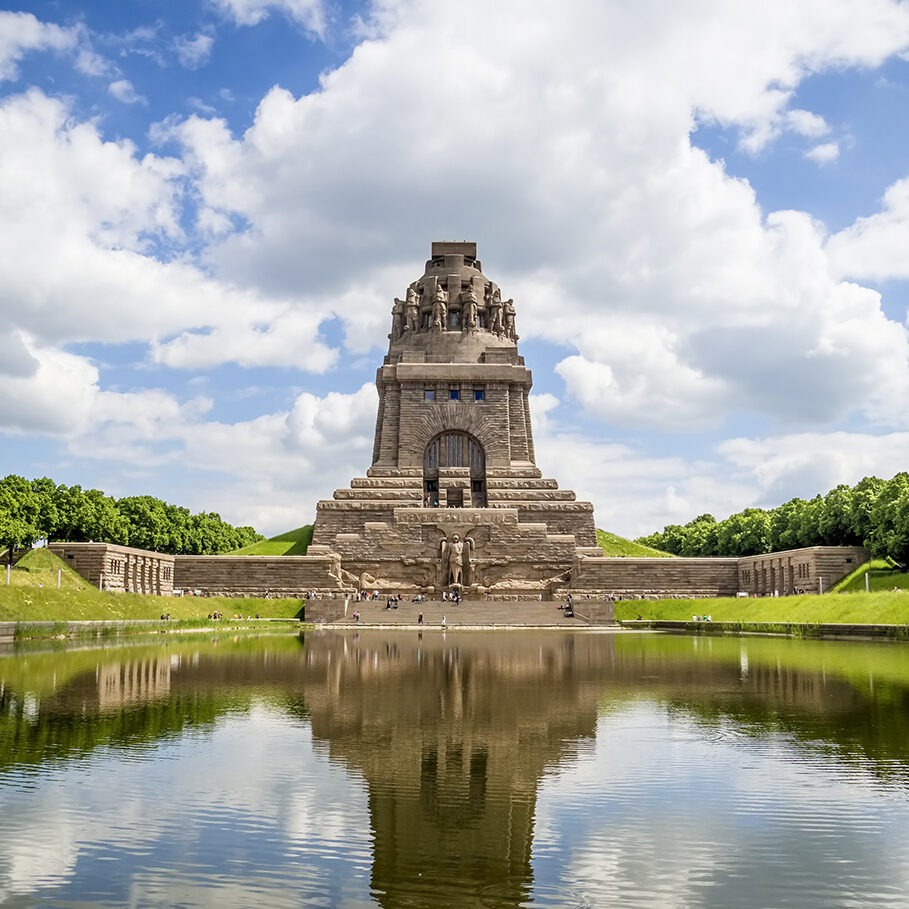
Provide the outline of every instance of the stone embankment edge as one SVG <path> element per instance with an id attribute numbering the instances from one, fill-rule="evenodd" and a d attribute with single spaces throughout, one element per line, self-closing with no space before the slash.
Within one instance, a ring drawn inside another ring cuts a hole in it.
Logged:
<path id="1" fill-rule="evenodd" d="M 731 622 L 713 621 L 705 622 L 677 620 L 617 620 L 617 624 L 627 629 L 651 630 L 690 634 L 723 635 L 760 635 L 794 637 L 853 639 L 878 639 L 909 640 L 909 625 L 901 624 L 817 623 L 778 622 Z"/>
<path id="2" fill-rule="evenodd" d="M 254 621 L 228 620 L 216 624 L 203 620 L 195 624 L 182 621 L 177 622 L 157 619 L 141 620 L 99 620 L 45 621 L 30 620 L 12 621 L 0 621 L 0 645 L 25 640 L 56 639 L 103 638 L 137 635 L 262 630 L 277 625 L 294 625 L 293 630 L 315 627 L 292 618 L 265 618 Z"/>

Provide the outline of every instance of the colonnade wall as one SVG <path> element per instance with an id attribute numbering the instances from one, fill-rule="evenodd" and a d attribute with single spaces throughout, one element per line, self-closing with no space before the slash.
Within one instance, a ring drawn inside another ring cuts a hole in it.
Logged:
<path id="1" fill-rule="evenodd" d="M 861 547 L 818 546 L 740 558 L 740 589 L 750 594 L 763 595 L 789 595 L 797 591 L 808 593 L 820 593 L 830 589 L 832 585 L 870 558 L 869 550 Z"/>
<path id="2" fill-rule="evenodd" d="M 131 592 L 167 596 L 173 595 L 174 585 L 174 555 L 113 544 L 88 542 L 84 543 L 49 543 L 48 548 L 90 583 L 100 589 L 116 592 Z"/>

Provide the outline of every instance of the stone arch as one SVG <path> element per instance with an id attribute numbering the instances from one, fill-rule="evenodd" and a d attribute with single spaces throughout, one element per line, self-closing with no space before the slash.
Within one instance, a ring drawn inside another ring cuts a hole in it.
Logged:
<path id="1" fill-rule="evenodd" d="M 452 484 L 445 495 L 439 484 L 449 468 L 467 469 L 470 494 L 470 502 L 473 507 L 486 507 L 486 454 L 482 442 L 472 434 L 457 429 L 446 429 L 433 436 L 425 445 L 423 459 L 423 473 L 424 499 L 431 505 L 441 500 L 450 505 L 463 505 L 463 486 Z"/>

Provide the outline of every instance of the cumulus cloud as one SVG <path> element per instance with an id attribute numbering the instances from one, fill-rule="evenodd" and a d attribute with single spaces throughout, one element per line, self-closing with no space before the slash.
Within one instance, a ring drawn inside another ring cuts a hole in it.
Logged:
<path id="1" fill-rule="evenodd" d="M 126 104 L 145 103 L 145 99 L 137 93 L 134 87 L 130 81 L 125 79 L 119 79 L 109 84 L 108 91 L 114 98 Z"/>
<path id="2" fill-rule="evenodd" d="M 836 160 L 839 156 L 840 150 L 838 142 L 833 141 L 816 145 L 805 152 L 805 157 L 819 164 L 826 164 Z"/>
<path id="3" fill-rule="evenodd" d="M 900 180 L 888 187 L 883 197 L 882 210 L 874 215 L 859 218 L 849 227 L 831 236 L 826 243 L 826 251 L 835 273 L 841 276 L 859 279 L 884 280 L 895 278 L 904 279 L 909 278 L 909 257 L 905 254 L 909 246 L 909 177 Z"/>
<path id="4" fill-rule="evenodd" d="M 804 212 L 763 212 L 752 188 L 691 143 L 698 123 L 718 123 L 736 130 L 743 147 L 757 153 L 784 132 L 805 138 L 814 161 L 832 160 L 830 127 L 818 113 L 789 106 L 802 79 L 825 70 L 874 66 L 909 46 L 909 7 L 888 0 L 698 1 L 693 6 L 569 0 L 528 17 L 520 0 L 465 0 L 455 18 L 448 3 L 401 1 L 376 4 L 350 59 L 322 76 L 319 88 L 299 98 L 277 85 L 262 98 L 250 127 L 240 135 L 212 115 L 166 120 L 154 137 L 175 142 L 174 157 L 142 155 L 129 143 L 106 141 L 95 122 L 79 122 L 66 103 L 33 90 L 0 103 L 0 312 L 10 333 L 1 342 L 20 357 L 7 370 L 8 381 L 31 382 L 74 342 L 142 343 L 156 366 L 186 369 L 224 364 L 292 366 L 318 373 L 384 344 L 392 298 L 419 274 L 431 239 L 476 238 L 489 275 L 515 300 L 521 336 L 559 344 L 557 373 L 590 420 L 591 437 L 617 426 L 691 431 L 757 413 L 777 434 L 829 428 L 856 414 L 885 430 L 905 427 L 909 350 L 905 326 L 886 318 L 878 293 L 842 279 L 904 275 L 909 191 L 900 182 L 889 189 L 883 211 L 832 237 Z M 716 456 L 694 467 L 627 447 L 605 449 L 617 477 L 637 459 L 646 466 L 636 483 L 647 520 L 684 509 L 742 507 L 732 500 L 762 494 L 746 467 Z M 316 437 L 307 402 L 239 424 L 214 424 L 194 403 L 135 398 L 137 412 L 159 413 L 155 425 L 185 425 L 186 444 L 234 445 L 280 470 L 295 437 Z M 325 32 L 322 4 L 300 0 L 219 0 L 222 11 L 244 27 L 280 12 L 316 35 Z M 559 459 L 592 444 L 553 429 L 550 449 Z M 187 65 L 202 61 L 209 49 L 202 33 L 181 39 Z M 611 485 L 589 493 L 597 501 L 630 503 Z M 343 352 L 323 336 L 333 318 L 343 326 Z M 111 452 L 120 444 L 120 421 L 104 419 Z M 82 361 L 80 388 L 98 386 L 91 362 Z M 162 454 L 150 444 L 138 446 L 150 459 Z"/>
<path id="5" fill-rule="evenodd" d="M 324 37 L 325 23 L 325 12 L 322 0 L 215 0 L 216 5 L 239 25 L 255 26 L 274 11 L 285 15 L 308 31 L 320 37 Z"/>
<path id="6" fill-rule="evenodd" d="M 520 328 L 526 336 L 554 339 L 576 349 L 558 368 L 571 394 L 601 420 L 700 426 L 735 408 L 789 420 L 828 422 L 858 411 L 875 419 L 907 384 L 905 331 L 883 317 L 878 296 L 832 277 L 825 257 L 823 229 L 796 213 L 763 214 L 750 187 L 692 145 L 688 135 L 699 117 L 735 125 L 756 149 L 784 128 L 810 138 L 829 132 L 823 117 L 786 106 L 794 88 L 805 75 L 838 65 L 874 65 L 909 42 L 909 10 L 889 3 L 834 5 L 769 3 L 743 27 L 741 4 L 705 5 L 702 18 L 687 9 L 639 8 L 626 15 L 619 5 L 576 1 L 540 29 L 515 27 L 517 8 L 467 4 L 463 16 L 480 24 L 467 46 L 441 4 L 384 6 L 374 19 L 371 33 L 344 66 L 323 76 L 321 90 L 299 98 L 276 86 L 262 101 L 251 129 L 235 139 L 222 121 L 191 118 L 174 128 L 209 211 L 238 215 L 252 229 L 222 234 L 208 249 L 207 260 L 218 274 L 283 295 L 302 286 L 337 299 L 354 298 L 363 287 L 382 293 L 377 276 L 404 275 L 404 263 L 421 259 L 429 236 L 476 236 L 493 275 L 518 300 Z M 441 96 L 449 108 L 471 112 L 469 120 L 425 126 Z M 839 378 L 850 371 L 869 378 L 851 386 Z M 464 188 L 483 210 L 479 232 L 476 207 L 465 203 Z M 572 55 L 552 55 L 553 45 L 572 47 Z M 358 316 L 374 331 L 371 317 L 358 305 Z M 829 403 L 828 383 L 836 383 L 837 401 Z M 862 323 L 855 337 L 841 328 Z M 386 299 L 401 290 L 385 285 Z"/>
<path id="7" fill-rule="evenodd" d="M 191 38 L 185 35 L 178 37 L 175 41 L 175 47 L 180 64 L 188 69 L 197 69 L 206 64 L 210 58 L 214 43 L 214 36 L 201 32 Z"/>
<path id="8" fill-rule="evenodd" d="M 0 11 L 0 81 L 17 79 L 19 72 L 17 64 L 24 54 L 33 50 L 68 50 L 74 48 L 78 40 L 78 30 L 40 22 L 32 13 L 5 11 Z"/>

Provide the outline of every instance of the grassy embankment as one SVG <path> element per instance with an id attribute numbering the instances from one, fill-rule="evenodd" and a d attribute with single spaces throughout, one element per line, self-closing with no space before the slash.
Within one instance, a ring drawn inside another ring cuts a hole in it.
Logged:
<path id="1" fill-rule="evenodd" d="M 617 557 L 648 557 L 673 558 L 673 555 L 632 541 L 603 530 L 597 528 L 596 532 L 598 544 L 606 556 Z"/>
<path id="2" fill-rule="evenodd" d="M 909 625 L 909 592 L 881 591 L 882 592 L 794 596 L 775 598 L 728 598 L 683 600 L 619 601 L 614 605 L 617 620 L 634 620 L 640 615 L 646 620 L 691 621 L 692 615 L 710 615 L 713 622 L 768 624 L 802 623 L 883 624 Z"/>
<path id="3" fill-rule="evenodd" d="M 158 619 L 162 612 L 169 612 L 173 619 L 190 622 L 204 620 L 211 611 L 217 610 L 229 617 L 236 614 L 253 615 L 257 612 L 264 618 L 295 618 L 303 604 L 299 599 L 207 598 L 181 597 L 165 598 L 149 595 L 101 592 L 90 585 L 54 554 L 45 549 L 36 549 L 24 556 L 11 572 L 11 583 L 7 587 L 5 568 L 0 569 L 0 621 L 61 621 Z M 60 573 L 61 585 L 57 588 L 58 569 Z"/>
<path id="4" fill-rule="evenodd" d="M 228 554 L 233 555 L 254 555 L 277 556 L 305 555 L 313 535 L 313 525 L 306 525 L 299 528 L 242 548 Z"/>

